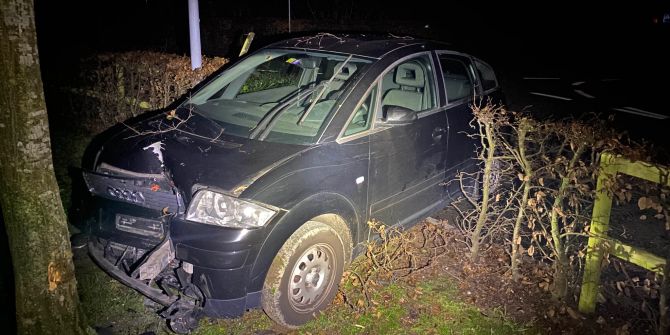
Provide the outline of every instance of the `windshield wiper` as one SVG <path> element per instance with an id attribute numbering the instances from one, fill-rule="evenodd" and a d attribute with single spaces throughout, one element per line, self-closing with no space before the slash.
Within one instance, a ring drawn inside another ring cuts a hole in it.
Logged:
<path id="1" fill-rule="evenodd" d="M 253 128 L 251 134 L 250 132 L 249 138 L 254 138 L 266 129 L 270 129 L 274 124 L 277 121 L 273 121 L 278 118 L 282 111 L 288 110 L 288 106 L 297 101 L 299 101 L 308 96 L 321 87 L 326 83 L 323 82 L 313 87 L 308 88 L 304 90 L 294 92 L 293 95 L 284 101 L 273 107 L 263 116 L 257 125 Z M 265 135 L 264 137 L 262 133 L 260 140 L 264 139 Z"/>
<path id="2" fill-rule="evenodd" d="M 329 80 L 320 82 L 315 86 L 298 92 L 285 101 L 272 108 L 261 120 L 253 130 L 249 138 L 257 138 L 260 140 L 264 140 L 268 135 L 270 131 L 278 121 L 280 116 L 284 111 L 288 110 L 287 106 L 296 101 L 299 101 L 315 92 L 315 91 L 320 90 L 317 95 L 312 101 L 308 107 L 303 113 L 297 123 L 300 126 L 307 117 L 336 76 L 346 65 L 351 59 L 353 55 L 349 55 L 340 67 L 336 68 Z"/>

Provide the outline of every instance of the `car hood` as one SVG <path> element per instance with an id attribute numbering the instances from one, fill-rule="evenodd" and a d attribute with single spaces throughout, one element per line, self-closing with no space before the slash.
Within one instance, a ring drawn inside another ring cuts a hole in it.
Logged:
<path id="1" fill-rule="evenodd" d="M 181 124 L 173 118 L 168 119 L 167 114 L 162 114 L 127 127 L 111 136 L 102 147 L 97 160 L 98 164 L 104 163 L 128 171 L 146 174 L 166 174 L 189 201 L 196 185 L 218 188 L 238 195 L 255 180 L 274 168 L 289 160 L 295 155 L 309 148 L 308 146 L 285 144 L 253 140 L 224 134 L 225 130 L 218 124 L 197 114 L 182 115 L 180 119 L 185 121 Z M 175 129 L 172 125 L 180 124 Z"/>

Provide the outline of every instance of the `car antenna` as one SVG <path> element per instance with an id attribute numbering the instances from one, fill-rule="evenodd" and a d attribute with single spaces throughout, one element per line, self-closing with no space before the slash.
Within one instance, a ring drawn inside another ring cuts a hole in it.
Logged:
<path id="1" fill-rule="evenodd" d="M 339 68 L 336 69 L 336 70 L 326 84 L 321 89 L 318 94 L 305 111 L 299 120 L 298 119 L 297 125 L 301 125 L 307 117 L 315 105 L 319 100 L 327 88 L 332 82 L 336 76 L 347 64 L 351 59 L 353 55 L 349 55 L 348 57 Z"/>

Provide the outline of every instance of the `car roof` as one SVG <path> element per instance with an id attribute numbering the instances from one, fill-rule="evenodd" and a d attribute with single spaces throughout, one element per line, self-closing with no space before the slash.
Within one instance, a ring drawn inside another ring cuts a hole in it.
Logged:
<path id="1" fill-rule="evenodd" d="M 285 48 L 306 50 L 325 51 L 348 54 L 378 59 L 388 53 L 398 49 L 412 45 L 424 45 L 427 50 L 439 49 L 450 50 L 448 43 L 434 41 L 406 36 L 398 36 L 390 34 L 341 34 L 319 33 L 315 34 L 292 38 L 269 45 L 268 48 Z"/>

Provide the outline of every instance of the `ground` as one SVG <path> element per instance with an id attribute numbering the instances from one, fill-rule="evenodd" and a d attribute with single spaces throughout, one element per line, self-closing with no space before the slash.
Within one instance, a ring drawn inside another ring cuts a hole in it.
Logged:
<path id="1" fill-rule="evenodd" d="M 633 304 L 617 299 L 610 299 L 599 307 L 595 315 L 587 317 L 577 312 L 576 299 L 562 303 L 554 302 L 546 289 L 550 271 L 550 266 L 526 257 L 522 271 L 524 277 L 518 282 L 511 281 L 508 272 L 509 260 L 506 251 L 497 245 L 487 245 L 479 263 L 473 264 L 468 258 L 467 247 L 456 229 L 438 215 L 438 219 L 431 219 L 411 229 L 406 233 L 416 232 L 426 225 L 437 225 L 444 237 L 444 244 L 437 256 L 431 258 L 429 265 L 407 276 L 381 275 L 366 283 L 369 294 L 368 301 L 358 300 L 357 282 L 342 281 L 342 291 L 331 306 L 317 318 L 299 330 L 289 331 L 279 328 L 260 310 L 250 311 L 240 318 L 227 320 L 203 319 L 194 334 L 604 334 L 653 333 L 650 323 L 629 307 Z M 83 306 L 91 325 L 101 334 L 157 334 L 168 333 L 167 327 L 151 308 L 144 305 L 142 296 L 112 279 L 95 266 L 85 252 L 85 248 L 75 249 L 75 261 Z M 612 304 L 616 300 L 620 300 L 619 305 Z"/>

